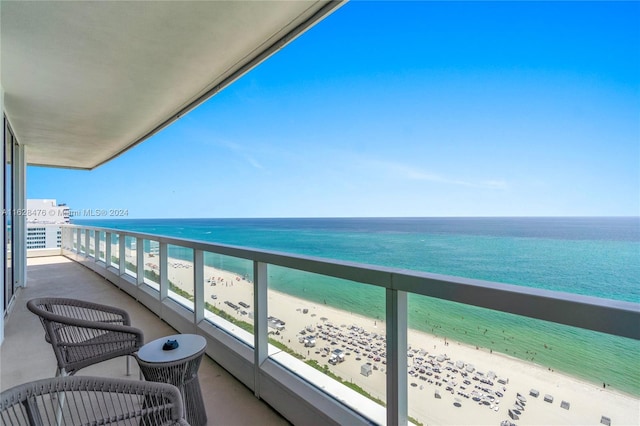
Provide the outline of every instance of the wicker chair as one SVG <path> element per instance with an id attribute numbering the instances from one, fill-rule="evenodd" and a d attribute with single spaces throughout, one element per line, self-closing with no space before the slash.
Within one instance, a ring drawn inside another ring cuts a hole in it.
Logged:
<path id="1" fill-rule="evenodd" d="M 20 385 L 0 393 L 0 424 L 5 425 L 35 426 L 56 425 L 90 425 L 111 424 L 116 425 L 183 426 L 188 424 L 183 418 L 183 408 L 181 396 L 177 388 L 171 384 L 85 376 L 68 376 L 35 381 Z M 63 408 L 61 401 L 66 401 Z"/>
<path id="2" fill-rule="evenodd" d="M 27 302 L 28 309 L 39 317 L 45 330 L 45 340 L 51 344 L 57 360 L 57 368 L 56 375 L 72 375 L 82 368 L 107 360 L 121 356 L 134 354 L 143 344 L 143 335 L 142 331 L 131 326 L 130 319 L 128 313 L 122 309 L 75 299 L 61 298 L 37 298 Z M 127 376 L 129 373 L 129 357 L 127 357 Z"/>

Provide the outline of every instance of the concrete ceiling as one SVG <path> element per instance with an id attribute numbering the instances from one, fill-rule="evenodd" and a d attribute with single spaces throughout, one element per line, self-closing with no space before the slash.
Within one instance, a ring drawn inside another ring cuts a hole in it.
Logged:
<path id="1" fill-rule="evenodd" d="M 110 160 L 147 138 L 219 91 L 340 6 L 341 2 L 311 1 L 130 1 L 71 1 L 3 1 L 0 5 L 1 64 L 0 68 L 6 115 L 19 142 L 25 145 L 28 164 L 87 169 L 92 169 Z"/>

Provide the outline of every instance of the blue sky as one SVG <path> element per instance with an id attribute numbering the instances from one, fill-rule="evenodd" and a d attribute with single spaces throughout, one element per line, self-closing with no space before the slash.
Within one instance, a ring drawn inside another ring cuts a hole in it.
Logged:
<path id="1" fill-rule="evenodd" d="M 29 167 L 27 173 L 27 198 L 55 198 L 75 209 L 127 209 L 131 218 L 211 217 L 518 216 L 638 216 L 640 212 L 640 2 L 538 2 L 524 3 L 350 2 L 228 88 L 162 132 L 93 172 Z"/>

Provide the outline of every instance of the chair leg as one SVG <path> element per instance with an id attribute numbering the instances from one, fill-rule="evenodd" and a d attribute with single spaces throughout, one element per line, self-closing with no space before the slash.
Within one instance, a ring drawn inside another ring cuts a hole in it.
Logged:
<path id="1" fill-rule="evenodd" d="M 130 376 L 130 357 L 128 354 L 126 357 L 126 376 Z"/>
<path id="2" fill-rule="evenodd" d="M 57 394 L 59 395 L 58 404 L 56 410 L 56 426 L 60 426 L 62 423 L 62 419 L 63 409 L 65 401 L 65 395 L 64 391 L 61 391 Z"/>
<path id="3" fill-rule="evenodd" d="M 57 367 L 55 377 L 65 377 L 71 375 L 63 368 Z"/>
<path id="4" fill-rule="evenodd" d="M 62 423 L 62 417 L 65 400 L 66 394 L 65 396 L 64 390 L 58 392 L 59 397 L 58 402 L 56 409 L 56 426 L 60 426 Z M 70 375 L 63 369 L 58 368 L 57 373 L 61 377 L 65 377 Z"/>

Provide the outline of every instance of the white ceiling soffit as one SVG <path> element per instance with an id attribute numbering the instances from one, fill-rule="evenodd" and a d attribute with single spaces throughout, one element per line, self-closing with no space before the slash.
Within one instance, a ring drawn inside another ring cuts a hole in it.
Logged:
<path id="1" fill-rule="evenodd" d="M 5 112 L 18 141 L 25 145 L 28 164 L 73 168 L 92 169 L 110 160 L 147 138 L 219 91 L 340 6 L 341 2 L 311 1 L 207 1 L 125 2 L 113 1 L 52 2 L 2 1 L 1 6 L 1 80 L 5 95 Z"/>

